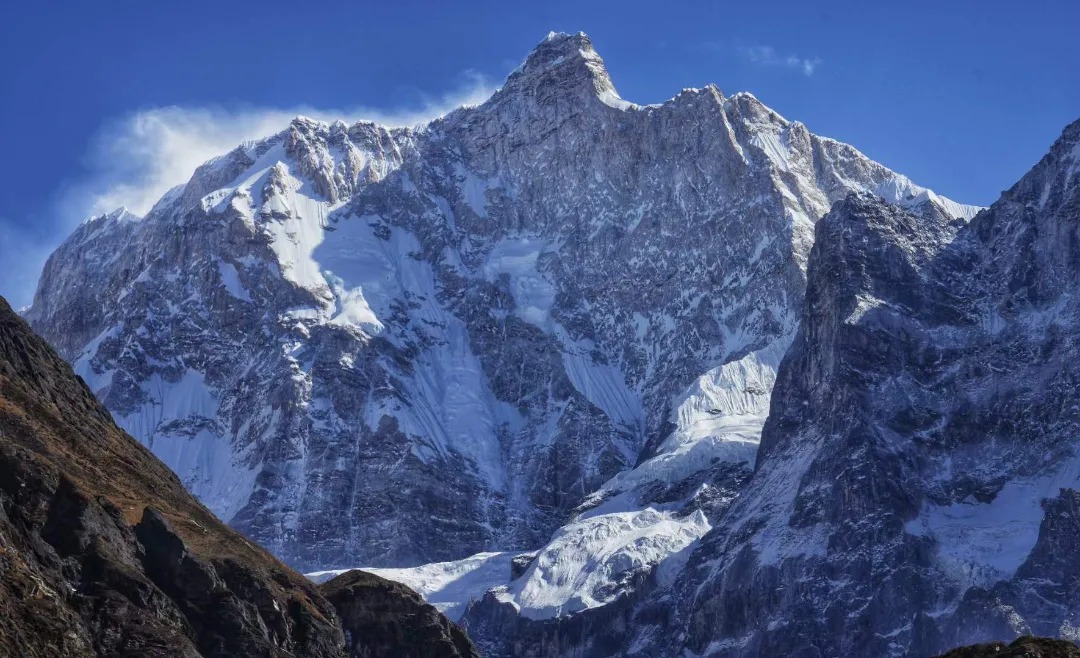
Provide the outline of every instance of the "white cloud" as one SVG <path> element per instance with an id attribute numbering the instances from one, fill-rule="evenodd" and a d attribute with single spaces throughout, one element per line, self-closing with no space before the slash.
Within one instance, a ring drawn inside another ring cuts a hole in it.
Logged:
<path id="1" fill-rule="evenodd" d="M 482 76 L 470 72 L 462 87 L 437 97 L 425 97 L 417 107 L 390 109 L 361 107 L 349 109 L 328 109 L 299 106 L 284 108 L 161 107 L 136 112 L 103 128 L 88 156 L 87 163 L 92 172 L 89 179 L 79 184 L 76 197 L 86 204 L 81 218 L 92 216 L 123 206 L 138 214 L 145 213 L 169 188 L 187 181 L 196 167 L 211 158 L 226 153 L 244 141 L 266 137 L 284 129 L 292 118 L 301 115 L 328 121 L 339 119 L 351 122 L 364 119 L 390 126 L 412 125 L 429 121 L 460 106 L 480 104 L 494 92 L 494 85 Z"/>
<path id="2" fill-rule="evenodd" d="M 365 118 L 388 126 L 408 126 L 426 122 L 464 105 L 476 105 L 489 98 L 496 86 L 487 77 L 467 71 L 460 86 L 439 96 L 421 95 L 420 101 L 411 107 L 330 109 L 301 106 L 282 108 L 260 107 L 158 107 L 138 111 L 104 125 L 93 139 L 83 163 L 87 172 L 76 180 L 59 181 L 53 209 L 34 220 L 36 231 L 30 232 L 31 218 L 24 223 L 0 217 L 0 262 L 7 271 L 17 273 L 0 279 L 0 292 L 15 306 L 29 304 L 42 265 L 50 252 L 82 221 L 123 206 L 142 215 L 169 189 L 188 180 L 196 167 L 213 157 L 227 153 L 242 142 L 270 136 L 286 128 L 292 118 L 301 115 L 328 121 L 340 119 L 351 123 Z"/>
<path id="3" fill-rule="evenodd" d="M 794 54 L 782 55 L 773 47 L 762 45 L 739 47 L 740 52 L 750 61 L 765 66 L 786 68 L 800 71 L 807 77 L 811 76 L 822 62 L 821 58 L 806 58 Z"/>

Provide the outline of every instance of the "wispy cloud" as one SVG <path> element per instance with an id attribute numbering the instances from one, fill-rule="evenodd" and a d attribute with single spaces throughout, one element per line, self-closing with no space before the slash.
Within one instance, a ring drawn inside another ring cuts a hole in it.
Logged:
<path id="1" fill-rule="evenodd" d="M 302 105 L 287 107 L 265 107 L 175 106 L 144 109 L 109 122 L 98 131 L 83 162 L 85 173 L 72 180 L 58 181 L 54 207 L 40 217 L 17 222 L 14 218 L 0 218 L 0 261 L 20 274 L 0 279 L 0 292 L 16 306 L 30 303 L 40 269 L 48 255 L 82 220 L 123 206 L 142 215 L 169 189 L 188 180 L 196 167 L 213 157 L 226 153 L 243 142 L 270 136 L 284 129 L 298 114 L 326 121 L 341 119 L 347 122 L 370 120 L 389 126 L 405 126 L 427 122 L 464 105 L 476 105 L 489 98 L 497 86 L 489 79 L 474 72 L 465 72 L 458 87 L 440 95 L 419 94 L 419 101 L 409 107 L 360 107 L 337 109 L 318 108 Z"/>
<path id="2" fill-rule="evenodd" d="M 145 213 L 169 188 L 187 181 L 196 167 L 211 158 L 225 153 L 245 141 L 266 137 L 284 129 L 292 118 L 301 115 L 325 121 L 342 120 L 350 123 L 360 120 L 369 120 L 392 127 L 424 123 L 462 106 L 479 104 L 491 96 L 495 87 L 489 79 L 475 73 L 468 73 L 462 86 L 438 96 L 422 96 L 418 106 L 402 108 L 357 107 L 349 109 L 329 109 L 300 105 L 287 108 L 248 107 L 234 108 L 212 107 L 161 107 L 136 112 L 102 128 L 87 158 L 91 176 L 80 184 L 79 198 L 89 201 L 80 217 L 94 216 L 124 205 L 137 214 Z"/>
<path id="3" fill-rule="evenodd" d="M 740 53 L 751 62 L 764 66 L 785 68 L 799 71 L 807 77 L 811 76 L 822 62 L 820 58 L 812 58 L 804 57 L 794 54 L 782 54 L 771 46 L 763 45 L 756 45 L 752 46 L 742 46 L 738 48 Z"/>

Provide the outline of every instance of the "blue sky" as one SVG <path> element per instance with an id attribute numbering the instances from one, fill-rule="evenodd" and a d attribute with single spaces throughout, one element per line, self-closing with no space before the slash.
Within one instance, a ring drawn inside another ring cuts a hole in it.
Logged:
<path id="1" fill-rule="evenodd" d="M 1080 116 L 1080 2 L 1056 0 L 1021 5 L 1000 0 L 887 3 L 865 2 L 582 2 L 332 2 L 116 0 L 105 2 L 12 2 L 0 7 L 0 181 L 0 258 L 5 266 L 0 292 L 17 305 L 28 303 L 43 258 L 85 216 L 120 202 L 141 211 L 164 186 L 182 182 L 196 161 L 245 138 L 276 131 L 291 114 L 369 116 L 399 123 L 435 114 L 460 101 L 478 99 L 502 80 L 549 30 L 588 32 L 622 96 L 638 103 L 662 102 L 683 88 L 715 83 L 727 94 L 747 90 L 787 117 L 805 122 L 812 131 L 853 144 L 873 158 L 960 202 L 989 204 L 1041 156 L 1066 124 Z"/>

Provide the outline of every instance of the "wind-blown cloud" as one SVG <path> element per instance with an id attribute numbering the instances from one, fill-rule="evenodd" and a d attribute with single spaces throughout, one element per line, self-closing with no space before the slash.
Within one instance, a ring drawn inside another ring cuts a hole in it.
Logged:
<path id="1" fill-rule="evenodd" d="M 817 67 L 823 62 L 820 58 L 807 58 L 793 54 L 783 55 L 774 48 L 766 45 L 756 45 L 739 47 L 740 53 L 751 62 L 765 66 L 786 68 L 800 71 L 807 77 L 812 76 Z"/>
<path id="2" fill-rule="evenodd" d="M 124 206 L 138 214 L 144 214 L 167 190 L 188 180 L 196 167 L 214 157 L 228 152 L 243 142 L 266 137 L 285 129 L 292 118 L 301 115 L 328 121 L 340 119 L 350 123 L 363 119 L 394 127 L 424 123 L 464 105 L 476 105 L 487 99 L 496 89 L 492 81 L 478 73 L 466 72 L 459 87 L 439 95 L 422 95 L 414 106 L 393 108 L 361 107 L 338 109 L 316 108 L 302 105 L 279 108 L 268 107 L 176 106 L 143 109 L 107 123 L 91 141 L 91 146 L 84 159 L 85 174 L 74 180 L 59 181 L 54 206 L 32 222 L 0 217 L 0 261 L 6 270 L 18 272 L 0 279 L 0 292 L 15 306 L 29 304 L 41 269 L 49 253 L 83 220 Z"/>
<path id="3" fill-rule="evenodd" d="M 89 180 L 80 183 L 78 196 L 89 201 L 82 217 L 93 216 L 124 206 L 138 214 L 145 213 L 167 190 L 188 180 L 196 167 L 211 158 L 226 153 L 243 142 L 269 136 L 284 129 L 298 114 L 325 121 L 340 119 L 350 123 L 363 119 L 394 127 L 425 123 L 463 105 L 476 105 L 489 98 L 495 88 L 488 79 L 476 74 L 468 74 L 465 86 L 437 97 L 425 97 L 419 106 L 410 108 L 376 108 L 328 109 L 299 106 L 283 108 L 162 107 L 136 112 L 103 128 L 87 158 L 93 171 Z"/>

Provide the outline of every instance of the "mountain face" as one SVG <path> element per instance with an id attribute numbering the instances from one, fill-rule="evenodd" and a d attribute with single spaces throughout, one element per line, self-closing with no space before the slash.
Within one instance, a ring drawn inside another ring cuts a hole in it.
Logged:
<path id="1" fill-rule="evenodd" d="M 227 527 L 185 491 L 179 479 L 152 454 L 120 430 L 71 368 L 0 299 L 0 655 L 32 658 L 149 656 L 197 658 L 244 656 L 334 658 L 390 655 L 477 656 L 469 643 L 456 636 L 452 651 L 443 648 L 459 631 L 406 588 L 345 590 L 323 586 L 333 604 L 321 595 L 315 586 Z M 419 633 L 424 618 L 435 621 L 434 630 Z M 351 640 L 347 648 L 342 626 Z M 419 647 L 412 655 L 403 649 Z"/>
<path id="2" fill-rule="evenodd" d="M 670 555 L 682 555 L 717 521 L 749 477 L 777 366 L 798 325 L 815 222 L 849 192 L 867 192 L 901 205 L 929 204 L 948 217 L 970 217 L 977 210 L 939 197 L 844 146 L 789 122 L 746 93 L 725 97 L 715 86 L 684 91 L 664 104 L 643 107 L 620 99 L 598 55 L 585 35 L 551 34 L 489 100 L 414 129 L 296 120 L 280 133 L 205 164 L 142 218 L 121 211 L 86 222 L 49 260 L 27 319 L 68 358 L 121 425 L 159 456 L 212 511 L 290 564 L 308 570 L 360 566 L 408 567 L 493 550 L 545 550 L 519 561 L 528 578 L 500 595 L 518 611 L 543 619 L 609 603 Z M 569 573 L 558 556 L 577 546 Z"/>
<path id="3" fill-rule="evenodd" d="M 1080 411 L 1076 404 L 1080 310 L 1073 290 L 1080 277 L 1080 124 L 1069 126 L 1047 156 L 997 202 L 965 225 L 929 205 L 907 210 L 858 193 L 841 202 L 820 222 L 809 262 L 804 310 L 799 329 L 779 369 L 753 475 L 718 524 L 699 544 L 673 594 L 685 652 L 711 656 L 928 656 L 953 646 L 1029 634 L 1075 638 L 1080 599 L 1077 545 Z M 643 627 L 638 644 L 662 646 L 661 626 Z"/>

